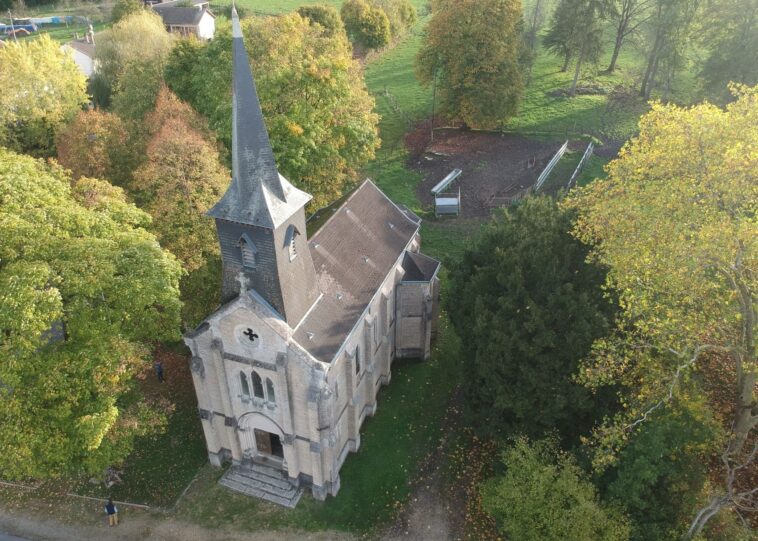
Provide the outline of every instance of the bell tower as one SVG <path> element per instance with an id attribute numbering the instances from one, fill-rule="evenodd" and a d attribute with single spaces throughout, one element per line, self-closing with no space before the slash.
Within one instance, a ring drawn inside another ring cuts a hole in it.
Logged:
<path id="1" fill-rule="evenodd" d="M 296 188 L 278 172 L 244 43 L 240 22 L 235 7 L 232 12 L 233 64 L 232 182 L 224 195 L 207 215 L 215 219 L 220 244 L 223 269 L 222 288 L 222 303 L 246 292 L 240 290 L 239 272 L 243 273 L 250 288 L 264 298 L 285 320 L 291 327 L 295 327 L 319 296 L 314 265 L 307 242 L 304 207 L 311 199 L 310 195 Z"/>

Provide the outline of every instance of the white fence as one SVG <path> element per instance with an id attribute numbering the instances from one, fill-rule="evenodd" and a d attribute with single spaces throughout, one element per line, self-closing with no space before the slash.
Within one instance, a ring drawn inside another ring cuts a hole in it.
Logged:
<path id="1" fill-rule="evenodd" d="M 594 150 L 594 143 L 590 142 L 587 147 L 580 161 L 572 175 L 567 185 L 567 190 L 572 188 L 579 174 L 589 158 L 592 154 Z"/>
<path id="2" fill-rule="evenodd" d="M 542 186 L 553 169 L 566 151 L 568 144 L 568 140 L 566 140 L 547 165 L 538 178 L 534 186 L 534 192 L 538 191 Z"/>

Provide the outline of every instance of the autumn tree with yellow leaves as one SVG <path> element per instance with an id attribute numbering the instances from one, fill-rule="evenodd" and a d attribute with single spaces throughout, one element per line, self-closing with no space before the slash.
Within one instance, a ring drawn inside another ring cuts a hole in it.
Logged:
<path id="1" fill-rule="evenodd" d="M 515 115 L 524 89 L 520 60 L 523 46 L 522 31 L 522 8 L 520 0 L 435 0 L 432 4 L 433 14 L 416 61 L 416 75 L 424 85 L 435 85 L 441 105 L 449 116 L 463 120 L 470 127 L 489 129 L 498 127 Z"/>
<path id="2" fill-rule="evenodd" d="M 607 169 L 609 176 L 575 192 L 566 203 L 580 212 L 574 234 L 593 246 L 592 258 L 609 268 L 607 286 L 618 293 L 623 310 L 613 335 L 598 341 L 580 376 L 587 385 L 621 384 L 625 411 L 598 429 L 593 439 L 596 446 L 595 465 L 600 468 L 614 461 L 617 452 L 657 411 L 684 403 L 699 407 L 694 397 L 708 397 L 698 417 L 720 419 L 723 433 L 716 440 L 712 483 L 682 537 L 693 540 L 713 517 L 726 508 L 739 514 L 757 508 L 758 487 L 751 486 L 745 473 L 754 468 L 758 447 L 758 422 L 756 336 L 758 325 L 758 221 L 758 88 L 735 88 L 736 100 L 724 110 L 708 103 L 688 108 L 658 104 L 640 122 L 640 134 L 629 142 Z M 727 408 L 714 407 L 719 400 L 727 401 Z M 731 391 L 716 394 L 722 385 Z"/>

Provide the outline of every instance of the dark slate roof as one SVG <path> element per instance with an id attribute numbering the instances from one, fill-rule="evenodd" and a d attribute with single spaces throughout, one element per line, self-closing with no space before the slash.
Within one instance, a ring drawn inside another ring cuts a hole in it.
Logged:
<path id="1" fill-rule="evenodd" d="M 311 196 L 297 189 L 279 174 L 263 117 L 236 10 L 232 9 L 233 64 L 232 172 L 233 178 L 229 188 L 223 197 L 207 214 L 211 217 L 269 228 L 277 228 L 310 200 Z"/>
<path id="2" fill-rule="evenodd" d="M 440 267 L 440 262 L 423 254 L 419 253 L 406 252 L 402 265 L 405 272 L 402 282 L 427 282 L 433 279 Z"/>
<path id="3" fill-rule="evenodd" d="M 207 10 L 203 8 L 174 6 L 163 6 L 159 5 L 154 6 L 154 10 L 162 17 L 164 24 L 171 26 L 197 26 L 203 15 Z"/>
<path id="4" fill-rule="evenodd" d="M 73 40 L 65 44 L 70 47 L 84 54 L 90 58 L 94 58 L 95 52 L 95 43 L 87 43 L 86 40 Z M 97 34 L 96 37 L 97 40 Z"/>
<path id="5" fill-rule="evenodd" d="M 418 230 L 419 224 L 411 219 L 370 181 L 365 181 L 308 242 L 322 295 L 295 330 L 294 339 L 318 360 L 328 363 L 332 361 L 371 300 Z"/>

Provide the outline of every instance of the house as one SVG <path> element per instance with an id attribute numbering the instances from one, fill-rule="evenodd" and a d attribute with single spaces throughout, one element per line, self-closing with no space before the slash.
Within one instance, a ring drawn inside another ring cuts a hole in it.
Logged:
<path id="1" fill-rule="evenodd" d="M 210 461 L 215 467 L 231 461 L 232 465 L 219 482 L 231 489 L 294 508 L 306 487 L 320 500 L 340 490 L 340 469 L 349 453 L 360 449 L 360 429 L 365 419 L 376 412 L 378 388 L 390 382 L 392 360 L 399 357 L 428 358 L 437 323 L 440 262 L 420 253 L 419 217 L 393 203 L 375 184 L 367 180 L 356 189 L 310 239 L 307 233 L 304 208 L 312 196 L 296 188 L 278 172 L 255 87 L 237 13 L 233 9 L 233 103 L 232 180 L 229 189 L 207 214 L 215 220 L 222 256 L 222 306 L 184 338 L 192 354 L 190 365 Z"/>
<path id="2" fill-rule="evenodd" d="M 95 51 L 95 47 L 94 43 L 89 43 L 85 40 L 74 40 L 62 45 L 61 49 L 65 51 L 70 51 L 76 64 L 79 69 L 86 77 L 90 77 L 95 70 L 95 61 L 94 57 Z"/>
<path id="3" fill-rule="evenodd" d="M 209 40 L 213 38 L 215 33 L 215 17 L 209 8 L 207 1 L 195 0 L 192 6 L 187 6 L 178 2 L 165 2 L 151 5 L 152 7 L 162 18 L 168 32 L 175 33 L 185 37 L 193 35 L 202 40 Z"/>

